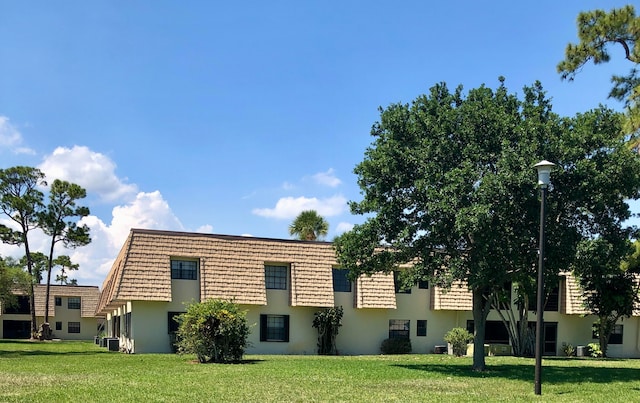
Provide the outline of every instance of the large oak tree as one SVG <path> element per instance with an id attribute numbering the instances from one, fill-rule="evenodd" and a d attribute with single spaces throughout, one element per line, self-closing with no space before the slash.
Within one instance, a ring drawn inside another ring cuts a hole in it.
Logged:
<path id="1" fill-rule="evenodd" d="M 474 345 L 473 370 L 484 370 L 484 331 L 493 296 L 509 282 L 531 282 L 536 270 L 540 203 L 533 164 L 544 159 L 557 163 L 548 199 L 546 279 L 556 279 L 558 273 L 570 267 L 579 241 L 586 237 L 596 237 L 601 228 L 620 227 L 630 214 L 626 200 L 639 198 L 640 168 L 638 156 L 627 148 L 620 133 L 621 116 L 605 107 L 569 118 L 562 118 L 552 112 L 550 102 L 539 83 L 523 88 L 523 99 L 509 93 L 501 77 L 501 84 L 495 90 L 482 86 L 464 93 L 461 86 L 453 92 L 442 82 L 409 104 L 394 104 L 380 111 L 380 119 L 372 128 L 373 144 L 366 150 L 364 160 L 354 168 L 364 199 L 350 202 L 351 212 L 368 216 L 367 220 L 334 240 L 339 261 L 355 276 L 382 271 L 389 272 L 401 264 L 412 262 L 408 273 L 415 278 L 427 278 L 445 287 L 456 279 L 466 281 L 473 295 Z"/>

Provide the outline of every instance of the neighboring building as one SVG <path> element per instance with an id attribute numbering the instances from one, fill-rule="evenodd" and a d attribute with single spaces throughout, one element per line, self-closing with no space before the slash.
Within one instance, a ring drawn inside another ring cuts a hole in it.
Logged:
<path id="1" fill-rule="evenodd" d="M 454 326 L 472 329 L 471 294 L 462 284 L 456 284 L 448 291 L 421 283 L 408 290 L 400 290 L 395 285 L 393 273 L 363 276 L 351 283 L 346 277 L 347 271 L 338 267 L 332 243 L 133 229 L 125 243 L 105 280 L 96 313 L 105 316 L 108 336 L 119 338 L 121 349 L 135 353 L 170 352 L 172 336 L 178 326 L 172 318 L 186 310 L 186 304 L 214 298 L 232 300 L 246 309 L 249 324 L 253 325 L 247 354 L 315 354 L 317 350 L 317 331 L 312 326 L 314 313 L 325 307 L 342 306 L 345 311 L 337 339 L 339 354 L 378 354 L 383 340 L 390 337 L 410 337 L 414 353 L 428 353 L 443 344 L 443 335 Z M 565 276 L 549 298 L 544 317 L 545 355 L 562 355 L 562 343 L 582 345 L 597 341 L 591 331 L 596 318 L 581 309 L 580 293 L 573 278 Z M 608 350 L 609 356 L 640 357 L 639 318 L 635 316 L 620 322 Z M 487 326 L 487 343 L 509 344 L 508 336 L 497 313 L 491 312 Z M 535 324 L 535 315 L 530 315 L 530 321 Z"/>
<path id="2" fill-rule="evenodd" d="M 49 303 L 49 322 L 54 338 L 69 340 L 89 340 L 98 334 L 98 325 L 103 321 L 95 313 L 101 290 L 96 286 L 51 285 Z M 29 295 L 17 295 L 18 300 L 16 305 L 11 307 L 4 307 L 0 312 L 0 338 L 10 339 L 17 338 L 31 338 L 31 318 L 29 300 Z M 46 285 L 38 284 L 34 289 L 37 326 L 44 323 L 44 318 L 46 294 Z"/>

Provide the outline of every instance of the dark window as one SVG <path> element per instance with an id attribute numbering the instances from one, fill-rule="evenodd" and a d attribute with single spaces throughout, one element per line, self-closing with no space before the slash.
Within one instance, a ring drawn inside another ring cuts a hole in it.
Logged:
<path id="1" fill-rule="evenodd" d="M 119 337 L 120 335 L 121 324 L 120 323 L 120 316 L 113 316 L 112 319 L 112 337 Z"/>
<path id="2" fill-rule="evenodd" d="M 62 323 L 61 321 L 57 321 L 56 323 L 55 321 L 55 330 L 60 331 L 62 330 Z"/>
<path id="3" fill-rule="evenodd" d="M 178 331 L 179 325 L 179 324 L 176 320 L 177 316 L 181 315 L 184 312 L 168 312 L 168 332 L 170 333 L 174 333 Z"/>
<path id="4" fill-rule="evenodd" d="M 393 272 L 394 276 L 394 280 L 395 292 L 398 293 L 410 294 L 411 292 L 411 287 L 403 288 L 402 289 L 402 285 L 400 273 L 397 271 Z"/>
<path id="5" fill-rule="evenodd" d="M 68 309 L 81 309 L 81 298 L 79 297 L 69 297 L 68 300 Z"/>
<path id="6" fill-rule="evenodd" d="M 429 282 L 426 280 L 419 280 L 418 283 L 418 288 L 421 289 L 428 289 L 429 287 Z"/>
<path id="7" fill-rule="evenodd" d="M 623 325 L 615 324 L 613 328 L 608 341 L 609 344 L 623 344 Z M 599 334 L 597 324 L 594 323 L 592 327 L 592 339 L 599 339 Z"/>
<path id="8" fill-rule="evenodd" d="M 260 315 L 260 341 L 266 341 L 289 342 L 289 315 L 264 315 Z"/>
<path id="9" fill-rule="evenodd" d="M 55 306 L 62 306 L 62 298 L 60 297 L 55 297 Z"/>
<path id="10" fill-rule="evenodd" d="M 124 336 L 127 337 L 131 337 L 131 312 L 129 312 L 124 315 L 125 328 L 124 331 Z"/>
<path id="11" fill-rule="evenodd" d="M 68 322 L 68 333 L 80 333 L 80 322 Z"/>
<path id="12" fill-rule="evenodd" d="M 333 277 L 333 288 L 334 292 L 351 292 L 351 282 L 348 278 L 348 270 L 344 269 L 332 269 Z"/>
<path id="13" fill-rule="evenodd" d="M 10 305 L 6 305 L 4 309 L 5 314 L 30 314 L 30 301 L 29 296 L 18 295 L 16 298 L 15 304 Z"/>
<path id="14" fill-rule="evenodd" d="M 198 262 L 194 260 L 171 260 L 171 278 L 174 279 L 197 280 Z"/>
<path id="15" fill-rule="evenodd" d="M 285 266 L 265 265 L 265 283 L 267 289 L 280 289 L 285 290 L 287 286 L 287 267 Z"/>
<path id="16" fill-rule="evenodd" d="M 509 336 L 508 331 L 505 325 L 502 321 L 486 321 L 485 336 L 485 343 L 490 344 L 509 344 Z M 474 334 L 474 320 L 467 320 L 467 330 L 472 334 Z"/>
<path id="17" fill-rule="evenodd" d="M 417 334 L 415 335 L 420 336 L 426 336 L 427 334 L 427 320 L 417 320 L 417 330 L 416 328 Z"/>
<path id="18" fill-rule="evenodd" d="M 552 289 L 547 297 L 547 299 L 544 307 L 544 311 L 549 311 L 558 312 L 559 310 L 559 286 L 558 288 L 557 286 Z"/>
<path id="19" fill-rule="evenodd" d="M 410 320 L 398 320 L 390 319 L 389 322 L 389 339 L 403 338 L 407 338 L 406 339 L 410 338 Z"/>

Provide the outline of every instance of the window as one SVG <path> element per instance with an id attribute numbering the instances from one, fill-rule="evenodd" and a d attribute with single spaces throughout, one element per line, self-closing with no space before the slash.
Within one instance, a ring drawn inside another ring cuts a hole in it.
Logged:
<path id="1" fill-rule="evenodd" d="M 418 288 L 421 289 L 428 289 L 429 287 L 429 282 L 426 280 L 419 280 L 418 283 Z"/>
<path id="2" fill-rule="evenodd" d="M 623 325 L 617 324 L 614 325 L 608 341 L 609 344 L 623 344 Z M 598 339 L 599 335 L 598 328 L 596 322 L 592 326 L 592 339 Z"/>
<path id="3" fill-rule="evenodd" d="M 266 315 L 260 315 L 260 341 L 264 341 L 289 342 L 289 315 Z"/>
<path id="4" fill-rule="evenodd" d="M 410 320 L 398 320 L 390 319 L 389 322 L 389 339 L 403 338 L 407 338 L 406 339 L 410 338 Z"/>
<path id="5" fill-rule="evenodd" d="M 174 279 L 197 280 L 198 262 L 194 260 L 171 260 L 171 278 Z"/>
<path id="6" fill-rule="evenodd" d="M 68 322 L 68 333 L 80 333 L 80 322 Z"/>
<path id="7" fill-rule="evenodd" d="M 416 336 L 426 336 L 427 334 L 427 320 L 417 320 L 417 326 L 416 330 L 417 332 Z"/>
<path id="8" fill-rule="evenodd" d="M 501 321 L 495 321 L 487 320 L 485 324 L 485 343 L 490 344 L 509 344 L 509 335 L 506 325 Z M 475 328 L 473 320 L 467 320 L 467 330 L 473 335 Z"/>
<path id="9" fill-rule="evenodd" d="M 393 272 L 394 276 L 394 280 L 395 292 L 398 293 L 411 294 L 411 289 L 410 287 L 404 288 L 402 286 L 402 281 L 400 272 L 396 271 Z"/>
<path id="10" fill-rule="evenodd" d="M 344 269 L 333 269 L 333 288 L 334 292 L 351 292 L 351 282 L 348 278 L 348 270 Z"/>
<path id="11" fill-rule="evenodd" d="M 4 305 L 4 314 L 30 314 L 30 301 L 29 296 L 19 295 L 16 298 L 15 304 L 11 305 Z"/>
<path id="12" fill-rule="evenodd" d="M 184 312 L 168 312 L 168 333 L 173 333 L 177 332 L 179 327 L 179 323 L 175 320 L 178 316 L 182 314 Z"/>
<path id="13" fill-rule="evenodd" d="M 265 283 L 267 289 L 280 289 L 285 290 L 287 286 L 286 276 L 287 276 L 287 266 L 265 265 Z"/>
<path id="14" fill-rule="evenodd" d="M 80 297 L 69 297 L 68 300 L 68 309 L 80 309 L 81 307 L 81 301 Z"/>
<path id="15" fill-rule="evenodd" d="M 549 311 L 558 312 L 559 310 L 559 286 L 558 288 L 557 286 L 552 289 L 547 297 L 547 299 L 544 306 L 544 311 Z"/>
<path id="16" fill-rule="evenodd" d="M 124 333 L 125 338 L 126 337 L 131 337 L 131 312 L 129 312 L 124 315 L 125 328 Z"/>
<path id="17" fill-rule="evenodd" d="M 55 306 L 62 306 L 62 298 L 60 297 L 55 297 Z M 60 330 L 59 328 L 58 330 Z"/>
<path id="18" fill-rule="evenodd" d="M 55 321 L 55 330 L 60 331 L 62 330 L 62 323 L 61 321 L 57 321 L 56 323 Z"/>

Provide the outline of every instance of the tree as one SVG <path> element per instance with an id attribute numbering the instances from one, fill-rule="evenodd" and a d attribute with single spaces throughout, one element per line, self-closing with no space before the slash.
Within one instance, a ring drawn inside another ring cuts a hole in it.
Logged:
<path id="1" fill-rule="evenodd" d="M 640 254 L 640 243 L 636 240 L 634 252 L 626 234 L 617 234 L 613 233 L 606 237 L 584 240 L 579 244 L 576 262 L 574 266 L 574 272 L 585 295 L 585 308 L 597 316 L 598 320 L 596 324 L 600 348 L 603 357 L 607 357 L 608 341 L 616 323 L 620 318 L 631 316 L 640 300 L 637 277 L 640 272 L 638 261 Z"/>
<path id="2" fill-rule="evenodd" d="M 407 271 L 416 278 L 430 278 L 439 286 L 448 286 L 455 280 L 465 281 L 473 295 L 474 345 L 473 370 L 485 370 L 484 347 L 486 319 L 494 296 L 508 283 L 531 284 L 536 272 L 540 204 L 533 165 L 544 158 L 558 164 L 547 203 L 547 245 L 545 278 L 553 282 L 559 272 L 570 267 L 578 241 L 614 224 L 619 225 L 631 215 L 626 200 L 639 198 L 640 164 L 637 156 L 626 147 L 620 132 L 620 115 L 603 107 L 572 118 L 561 118 L 551 111 L 551 105 L 539 83 L 524 88 L 524 100 L 509 94 L 501 77 L 501 84 L 495 91 L 482 86 L 463 95 L 461 85 L 452 94 L 444 83 L 437 84 L 410 104 L 394 104 L 381 111 L 380 119 L 372 128 L 373 144 L 365 151 L 365 159 L 354 168 L 364 197 L 360 202 L 349 202 L 353 214 L 369 215 L 365 222 L 338 237 L 334 243 L 340 264 L 349 269 L 352 277 L 381 271 L 389 272 L 401 265 L 411 263 Z"/>
<path id="3" fill-rule="evenodd" d="M 627 119 L 624 129 L 626 133 L 637 133 L 640 128 L 640 77 L 638 73 L 637 66 L 640 61 L 640 50 L 636 45 L 640 37 L 640 17 L 635 17 L 635 10 L 631 4 L 618 9 L 613 9 L 609 12 L 602 10 L 586 11 L 579 14 L 577 19 L 579 44 L 568 44 L 565 51 L 565 59 L 558 64 L 557 69 L 563 79 L 573 80 L 585 64 L 592 60 L 594 64 L 599 64 L 609 62 L 611 57 L 609 51 L 612 46 L 620 45 L 623 49 L 625 58 L 634 65 L 627 76 L 614 75 L 612 78 L 613 88 L 608 96 L 624 102 L 627 109 Z M 629 144 L 636 149 L 640 145 L 640 141 L 636 136 Z"/>
<path id="4" fill-rule="evenodd" d="M 69 256 L 65 255 L 61 255 L 54 259 L 53 266 L 60 266 L 60 273 L 56 275 L 56 282 L 58 282 L 62 285 L 72 284 L 76 283 L 76 279 L 68 279 L 67 273 L 71 271 L 77 271 L 79 268 L 79 264 L 73 264 L 71 261 Z"/>
<path id="5" fill-rule="evenodd" d="M 220 363 L 240 361 L 247 346 L 247 340 L 249 329 L 246 318 L 246 311 L 240 310 L 239 306 L 231 301 L 217 300 L 209 300 L 204 302 L 191 304 L 185 313 L 178 316 L 179 328 L 177 334 L 177 344 L 179 353 L 187 353 L 196 355 L 200 363 L 213 362 Z"/>
<path id="6" fill-rule="evenodd" d="M 10 257 L 2 258 L 0 255 L 0 305 L 3 307 L 12 306 L 16 303 L 15 291 L 20 290 L 28 292 L 30 283 L 30 279 L 20 265 L 20 264 Z"/>
<path id="7" fill-rule="evenodd" d="M 307 210 L 300 213 L 289 227 L 289 231 L 290 235 L 296 235 L 298 239 L 308 241 L 314 241 L 327 235 L 329 226 L 326 220 L 314 210 Z"/>
<path id="8" fill-rule="evenodd" d="M 17 225 L 19 229 L 13 229 L 0 223 L 0 238 L 5 243 L 24 247 L 28 275 L 34 279 L 33 264 L 28 237 L 28 232 L 38 226 L 38 215 L 43 208 L 43 194 L 38 190 L 38 186 L 46 186 L 44 175 L 40 170 L 30 167 L 19 166 L 6 169 L 0 169 L 0 211 L 9 218 Z M 33 282 L 31 282 L 30 289 L 31 330 L 33 335 L 37 330 Z"/>
<path id="9" fill-rule="evenodd" d="M 87 225 L 78 226 L 75 220 L 88 216 L 90 212 L 88 207 L 75 205 L 77 201 L 86 197 L 86 190 L 79 185 L 56 179 L 51 185 L 49 195 L 49 203 L 45 210 L 41 211 L 38 216 L 39 224 L 44 233 L 50 237 L 50 244 L 48 260 L 45 305 L 45 323 L 48 323 L 49 298 L 52 268 L 55 262 L 54 254 L 55 246 L 61 242 L 66 248 L 75 248 L 79 246 L 84 246 L 90 243 L 89 229 Z M 71 268 L 71 261 L 63 260 L 62 263 L 69 263 L 66 267 Z"/>
<path id="10" fill-rule="evenodd" d="M 342 325 L 343 308 L 340 306 L 338 307 L 329 308 L 316 312 L 314 315 L 312 326 L 318 330 L 318 355 L 337 355 L 336 340 L 339 329 Z"/>

